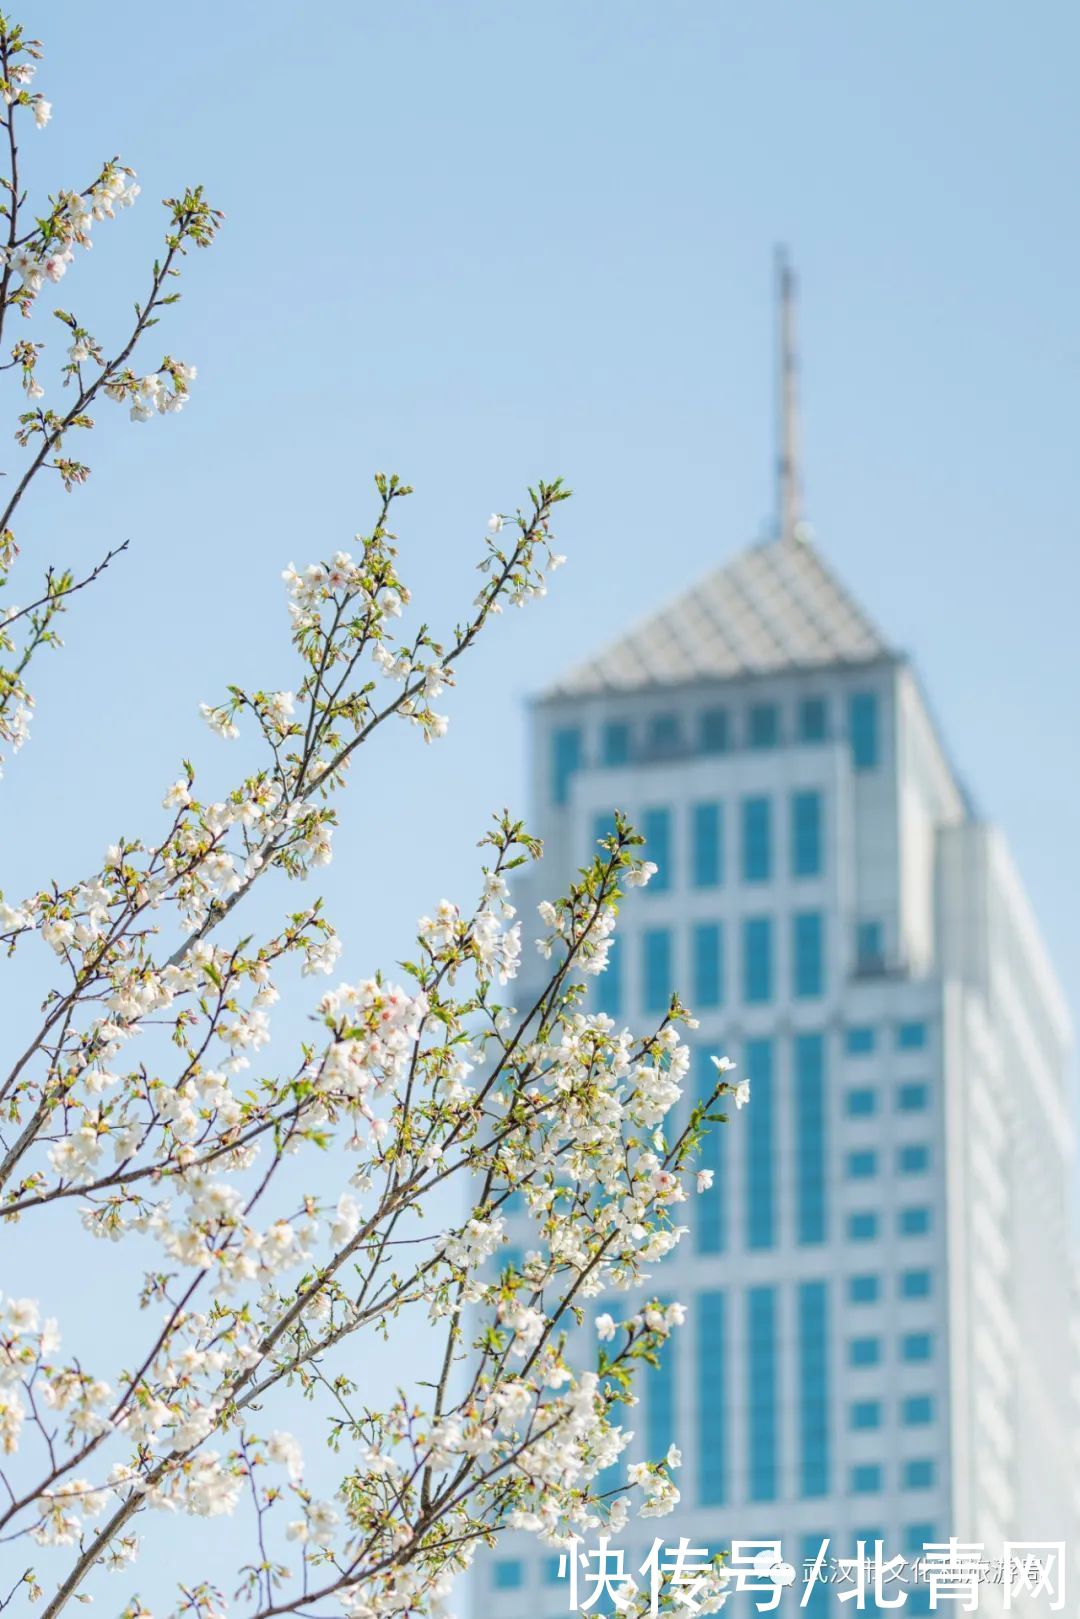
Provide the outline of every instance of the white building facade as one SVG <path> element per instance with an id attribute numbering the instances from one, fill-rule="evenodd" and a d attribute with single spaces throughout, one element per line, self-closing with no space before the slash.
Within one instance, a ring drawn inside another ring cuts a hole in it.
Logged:
<path id="1" fill-rule="evenodd" d="M 531 710 L 532 826 L 546 841 L 534 899 L 559 893 L 620 809 L 643 831 L 658 877 L 625 903 L 613 963 L 597 987 L 596 1004 L 636 1029 L 648 1027 L 676 987 L 698 1019 L 692 1085 L 711 1088 L 710 1053 L 727 1053 L 751 1083 L 751 1104 L 714 1132 L 705 1155 L 715 1185 L 688 1206 L 689 1236 L 656 1273 L 657 1290 L 691 1308 L 634 1413 L 635 1453 L 657 1457 L 675 1440 L 682 1451 L 681 1503 L 672 1518 L 627 1529 L 627 1566 L 637 1568 L 657 1533 L 719 1550 L 737 1540 L 778 1540 L 798 1576 L 781 1609 L 793 1613 L 804 1593 L 804 1560 L 853 1556 L 858 1539 L 911 1559 L 953 1535 L 999 1559 L 1006 1542 L 1076 1542 L 1075 1293 L 1070 1222 L 1075 1133 L 1067 1081 L 1070 1035 L 1065 1005 L 1001 835 L 971 811 L 906 658 L 890 647 L 809 544 L 791 535 L 752 548 L 559 684 Z M 476 1609 L 492 1619 L 551 1619 L 567 1610 L 566 1584 L 542 1546 L 516 1535 L 477 1571 Z M 809 1613 L 853 1611 L 834 1585 L 819 1585 L 806 1604 Z M 896 1583 L 909 1612 L 928 1611 L 928 1587 Z M 980 1588 L 979 1611 L 1003 1611 L 1003 1589 L 991 1580 Z M 1051 1611 L 1046 1592 L 1013 1601 L 1014 1612 Z M 512 1242 L 528 1248 L 527 1216 L 517 1215 Z"/>

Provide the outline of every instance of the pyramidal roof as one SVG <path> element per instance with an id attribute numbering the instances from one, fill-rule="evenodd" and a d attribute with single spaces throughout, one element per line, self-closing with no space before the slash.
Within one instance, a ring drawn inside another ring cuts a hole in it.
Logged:
<path id="1" fill-rule="evenodd" d="M 634 691 L 648 687 L 854 664 L 894 655 L 894 651 L 807 540 L 784 537 L 752 546 L 557 682 L 546 694 L 550 697 Z"/>

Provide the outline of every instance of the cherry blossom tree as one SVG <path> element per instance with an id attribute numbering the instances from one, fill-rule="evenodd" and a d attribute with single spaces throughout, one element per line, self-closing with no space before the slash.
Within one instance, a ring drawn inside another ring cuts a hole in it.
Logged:
<path id="1" fill-rule="evenodd" d="M 7 966 L 27 954 L 50 964 L 50 985 L 29 1036 L 0 1061 L 0 1218 L 8 1238 L 67 1220 L 118 1252 L 133 1303 L 110 1364 L 90 1367 L 64 1349 L 63 1299 L 0 1297 L 0 1610 L 33 1599 L 47 1619 L 91 1597 L 125 1619 L 175 1612 L 198 1616 L 344 1613 L 359 1618 L 442 1611 L 456 1578 L 504 1528 L 528 1529 L 550 1546 L 674 1507 L 677 1454 L 616 1468 L 629 1440 L 635 1370 L 655 1360 L 685 1312 L 652 1296 L 649 1273 L 680 1238 L 679 1205 L 710 1179 L 693 1158 L 720 1100 L 735 1090 L 719 1057 L 713 1096 L 670 1125 L 687 1070 L 686 1011 L 676 998 L 657 1027 L 634 1033 L 589 1010 L 588 983 L 605 969 L 621 898 L 653 871 L 623 818 L 567 892 L 539 906 L 535 989 L 512 1004 L 524 944 L 509 883 L 541 850 L 522 823 L 504 812 L 487 831 L 473 904 L 440 903 L 418 925 L 411 961 L 321 993 L 308 981 L 333 972 L 340 945 L 312 878 L 328 862 L 344 790 L 389 721 L 405 721 L 431 743 L 447 726 L 436 705 L 478 637 L 504 609 L 541 595 L 556 555 L 552 521 L 568 490 L 541 481 L 517 510 L 489 519 L 474 604 L 445 634 L 414 626 L 392 526 L 408 486 L 380 474 L 371 528 L 346 549 L 283 575 L 295 678 L 293 691 L 231 688 L 202 712 L 218 739 L 247 735 L 259 758 L 220 799 L 206 799 L 190 761 L 142 815 L 147 832 L 118 834 L 99 867 L 67 886 L 0 872 L 0 938 Z M 167 201 L 163 244 L 125 340 L 108 350 L 68 309 L 51 308 L 64 348 L 27 333 L 98 230 L 138 197 L 133 170 L 110 161 L 80 190 L 61 189 L 36 212 L 19 182 L 19 141 L 47 125 L 51 107 L 34 85 L 41 46 L 0 17 L 5 242 L 0 253 L 0 330 L 23 398 L 0 530 L 0 587 L 34 566 L 31 541 L 15 542 L 32 485 L 55 475 L 77 496 L 94 409 L 121 405 L 138 424 L 186 405 L 196 368 L 149 347 L 191 247 L 210 247 L 222 220 L 198 188 Z M 30 728 L 32 665 L 67 611 L 91 611 L 108 554 L 82 575 L 46 564 L 29 603 L 0 615 L 0 733 L 11 769 Z M 420 1319 L 432 1360 L 424 1382 L 374 1410 L 355 1371 L 373 1341 Z M 267 937 L 245 931 L 244 902 L 272 873 L 296 883 L 297 904 Z M 311 1034 L 279 1069 L 267 1061 L 272 1009 L 283 990 L 311 1015 Z M 150 1520 L 170 1511 L 169 1594 L 137 1558 Z M 502 1257 L 510 1197 L 524 1200 L 536 1245 L 522 1261 Z M 231 1580 L 205 1575 L 206 1519 L 226 1516 Z M 725 1575 L 719 1561 L 696 1595 L 700 1612 L 722 1604 Z M 451 1185 L 461 1218 L 440 1228 L 427 1212 Z M 304 1397 L 301 1437 L 283 1427 L 279 1410 Z M 605 1297 L 594 1335 L 580 1348 L 585 1307 Z"/>

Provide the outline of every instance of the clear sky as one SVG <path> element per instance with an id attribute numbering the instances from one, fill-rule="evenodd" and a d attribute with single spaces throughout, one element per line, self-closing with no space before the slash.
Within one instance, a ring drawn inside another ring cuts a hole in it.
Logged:
<path id="1" fill-rule="evenodd" d="M 1004 825 L 1075 1010 L 1080 966 L 1077 710 L 1080 349 L 1076 306 L 1079 13 L 1064 0 L 1039 5 L 663 0 L 346 3 L 187 0 L 176 6 L 55 2 L 24 13 L 49 50 L 39 83 L 56 105 L 52 125 L 30 143 L 34 174 L 52 185 L 80 183 L 114 151 L 137 168 L 145 195 L 65 281 L 62 299 L 104 337 L 118 336 L 158 237 L 156 199 L 200 180 L 229 217 L 217 248 L 193 261 L 161 346 L 200 367 L 190 407 L 179 417 L 130 427 L 107 405 L 86 491 L 37 497 L 19 535 L 45 559 L 86 563 L 126 537 L 132 549 L 67 622 L 68 651 L 39 665 L 35 732 L 0 793 L 0 839 L 10 891 L 82 875 L 118 834 L 154 831 L 161 792 L 186 754 L 224 786 L 230 758 L 196 714 L 227 682 L 292 685 L 280 568 L 327 555 L 372 519 L 372 472 L 396 469 L 418 488 L 401 513 L 402 557 L 422 614 L 447 627 L 472 601 L 488 511 L 511 508 L 529 480 L 563 474 L 577 491 L 559 526 L 569 561 L 545 602 L 499 624 L 464 668 L 447 741 L 429 751 L 403 726 L 383 737 L 353 778 L 326 892 L 347 944 L 342 973 L 356 978 L 403 952 L 415 917 L 443 897 L 472 897 L 478 837 L 492 808 L 525 806 L 523 702 L 558 670 L 758 536 L 773 507 L 772 245 L 787 240 L 800 273 L 807 505 L 821 547 L 890 637 L 913 654 L 956 760 L 982 810 Z"/>
<path id="2" fill-rule="evenodd" d="M 217 249 L 191 264 L 185 300 L 162 345 L 200 365 L 195 395 L 185 415 L 103 437 L 88 490 L 37 505 L 33 521 L 82 558 L 127 535 L 133 551 L 98 591 L 112 629 L 72 614 L 67 655 L 47 668 L 34 740 L 7 783 L 9 813 L 35 805 L 35 829 L 80 855 L 67 796 L 98 780 L 85 814 L 87 851 L 139 826 L 181 751 L 219 759 L 194 710 L 226 681 L 288 680 L 278 569 L 328 553 L 371 518 L 370 472 L 396 469 L 418 487 L 400 527 L 420 609 L 441 623 L 472 599 L 483 520 L 537 476 L 565 475 L 578 494 L 560 523 L 569 563 L 544 604 L 498 627 L 467 668 L 445 745 L 426 751 L 403 729 L 355 781 L 334 882 L 356 972 L 394 954 L 419 908 L 471 890 L 472 844 L 492 806 L 523 803 L 522 701 L 558 668 L 753 539 L 772 508 L 771 247 L 786 239 L 800 271 L 807 508 L 824 552 L 894 640 L 913 652 L 957 761 L 983 810 L 1004 824 L 1073 1001 L 1080 958 L 1077 784 L 1078 409 L 1076 8 L 1052 0 L 1024 13 L 1011 6 L 647 2 L 206 4 L 156 10 L 118 0 L 102 10 L 67 0 L 26 14 L 49 48 L 40 82 L 57 111 L 33 148 L 44 178 L 72 180 L 112 151 L 137 166 L 145 194 L 64 285 L 64 299 L 114 333 L 142 277 L 159 197 L 200 180 L 230 217 Z M 77 658 L 95 660 L 98 683 L 70 685 Z"/>
<path id="3" fill-rule="evenodd" d="M 402 559 L 421 614 L 447 628 L 473 599 L 487 513 L 512 507 L 529 479 L 564 474 L 577 496 L 561 513 L 560 542 L 570 558 L 546 601 L 499 623 L 464 667 L 447 740 L 428 750 L 405 725 L 382 735 L 353 779 L 327 887 L 353 978 L 404 953 L 415 917 L 439 900 L 473 895 L 477 841 L 493 808 L 525 806 L 523 702 L 559 669 L 758 536 L 773 507 L 773 243 L 787 240 L 800 270 L 807 501 L 821 547 L 894 641 L 914 654 L 951 748 L 979 806 L 1005 826 L 1074 1008 L 1080 976 L 1077 702 L 1080 344 L 1076 316 L 1077 11 L 1066 4 L 979 7 L 660 3 L 445 4 L 189 4 L 167 13 L 113 0 L 108 13 L 69 0 L 27 13 L 49 52 L 38 83 L 56 105 L 52 124 L 25 144 L 32 180 L 80 184 L 112 152 L 136 166 L 145 193 L 64 280 L 61 297 L 105 339 L 118 337 L 159 236 L 158 198 L 200 180 L 229 217 L 217 247 L 189 262 L 184 301 L 161 329 L 161 346 L 200 367 L 189 409 L 138 427 L 104 404 L 86 490 L 40 494 L 21 514 L 26 555 L 85 564 L 125 537 L 132 549 L 67 619 L 67 651 L 38 663 L 35 732 L 0 793 L 0 843 L 23 871 L 2 876 L 10 892 L 83 874 L 117 835 L 152 832 L 179 757 L 191 756 L 220 791 L 236 767 L 196 714 L 226 683 L 293 685 L 280 567 L 327 555 L 372 519 L 372 472 L 396 469 L 418 488 L 401 510 Z"/>
<path id="4" fill-rule="evenodd" d="M 523 702 L 557 671 L 757 536 L 773 508 L 773 243 L 788 241 L 800 272 L 806 498 L 821 547 L 889 635 L 914 655 L 953 753 L 981 808 L 1004 824 L 1074 1006 L 1080 965 L 1080 840 L 1075 836 L 1080 369 L 1075 290 L 1080 235 L 1073 201 L 1079 118 L 1072 80 L 1080 21 L 1068 5 L 963 7 L 688 3 L 416 4 L 188 4 L 167 14 L 112 0 L 108 13 L 69 0 L 26 14 L 48 49 L 38 83 L 56 105 L 52 124 L 25 144 L 32 179 L 75 184 L 114 151 L 137 168 L 144 193 L 62 283 L 62 299 L 106 339 L 119 335 L 159 235 L 157 199 L 199 180 L 229 216 L 218 246 L 188 263 L 184 301 L 161 329 L 161 346 L 200 366 L 191 404 L 181 416 L 133 426 L 104 404 L 85 491 L 40 495 L 21 515 L 26 552 L 82 564 L 127 537 L 132 550 L 67 620 L 67 652 L 38 664 L 35 733 L 0 794 L 0 837 L 25 857 L 26 886 L 81 874 L 115 836 L 154 829 L 161 789 L 186 754 L 224 787 L 234 766 L 196 714 L 226 683 L 292 685 L 280 567 L 326 555 L 372 519 L 371 472 L 396 469 L 418 488 L 401 510 L 402 555 L 420 613 L 447 628 L 473 599 L 487 512 L 511 508 L 530 479 L 564 474 L 577 496 L 561 513 L 560 542 L 570 559 L 546 601 L 498 624 L 464 667 L 447 740 L 430 750 L 404 725 L 383 736 L 353 780 L 328 890 L 352 977 L 395 960 L 421 910 L 473 894 L 477 839 L 494 807 L 525 807 Z"/>

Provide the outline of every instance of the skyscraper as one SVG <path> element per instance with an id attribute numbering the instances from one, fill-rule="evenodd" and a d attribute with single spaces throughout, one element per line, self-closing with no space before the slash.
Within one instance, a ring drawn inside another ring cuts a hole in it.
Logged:
<path id="1" fill-rule="evenodd" d="M 1066 1007 L 1002 833 L 973 810 L 910 664 L 847 593 L 800 524 L 789 282 L 785 272 L 778 535 L 727 562 L 692 590 L 558 681 L 530 713 L 535 827 L 544 836 L 543 892 L 554 894 L 593 853 L 616 808 L 633 818 L 659 874 L 625 903 L 618 943 L 594 1004 L 636 1027 L 648 1026 L 676 987 L 699 1019 L 694 1084 L 711 1088 L 710 1053 L 728 1053 L 751 1083 L 751 1103 L 711 1136 L 705 1158 L 715 1184 L 689 1206 L 690 1234 L 657 1274 L 657 1286 L 692 1310 L 635 1411 L 636 1453 L 657 1457 L 675 1439 L 684 1455 L 675 1517 L 627 1533 L 630 1553 L 645 1552 L 655 1529 L 718 1549 L 734 1540 L 779 1539 L 799 1578 L 784 1608 L 801 1598 L 804 1558 L 853 1556 L 858 1538 L 910 1558 L 953 1535 L 999 1559 L 1006 1542 L 1074 1542 L 1077 1515 L 1072 1190 L 1074 1131 L 1067 1077 L 1070 1033 Z M 516 1537 L 478 1574 L 478 1611 L 501 1619 L 566 1612 L 565 1595 L 540 1547 Z M 1001 1611 L 1002 1587 L 991 1579 L 980 1589 L 980 1611 Z M 1047 1591 L 1012 1603 L 1015 1612 L 1050 1608 Z M 808 1611 L 847 1612 L 819 1587 Z M 926 1611 L 926 1585 L 909 1589 L 907 1612 Z"/>

